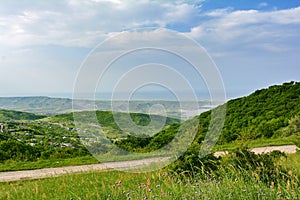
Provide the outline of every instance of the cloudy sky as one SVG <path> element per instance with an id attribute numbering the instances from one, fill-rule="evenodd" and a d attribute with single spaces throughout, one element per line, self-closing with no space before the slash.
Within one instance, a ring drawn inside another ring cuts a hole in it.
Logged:
<path id="1" fill-rule="evenodd" d="M 146 28 L 164 28 L 180 32 L 193 39 L 206 49 L 220 71 L 228 97 L 235 97 L 249 94 L 257 89 L 292 80 L 300 81 L 300 0 L 237 0 L 233 1 L 209 0 L 180 0 L 176 1 L 140 0 L 89 0 L 81 1 L 73 0 L 51 1 L 12 0 L 0 2 L 0 96 L 41 95 L 50 95 L 66 93 L 72 93 L 77 74 L 83 61 L 98 44 L 111 37 L 121 32 Z"/>

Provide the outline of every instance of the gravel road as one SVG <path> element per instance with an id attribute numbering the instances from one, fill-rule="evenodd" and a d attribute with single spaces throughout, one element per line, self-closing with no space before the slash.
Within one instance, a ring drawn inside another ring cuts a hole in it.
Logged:
<path id="1" fill-rule="evenodd" d="M 74 173 L 78 173 L 96 171 L 102 171 L 116 169 L 114 170 L 127 169 L 132 169 L 145 166 L 149 166 L 150 164 L 161 163 L 166 162 L 170 157 L 157 157 L 155 158 L 150 158 L 139 160 L 128 161 L 116 162 L 110 162 L 98 164 L 85 165 L 77 166 L 71 166 L 55 168 L 48 168 L 33 170 L 16 171 L 8 172 L 0 172 L 0 182 L 6 182 L 13 181 L 30 179 L 34 179 L 50 177 L 55 177 L 67 174 Z"/>
<path id="2" fill-rule="evenodd" d="M 264 147 L 252 148 L 250 151 L 255 153 L 256 154 L 268 153 L 277 150 L 288 154 L 292 154 L 297 152 L 297 150 L 300 150 L 296 145 L 284 145 L 282 146 L 270 146 Z M 214 153 L 214 156 L 219 157 L 217 156 L 222 156 L 228 154 L 228 151 L 219 151 Z"/>
<path id="3" fill-rule="evenodd" d="M 0 172 L 0 182 L 5 182 L 21 180 L 32 179 L 36 179 L 50 177 L 55 177 L 67 174 L 74 173 L 78 173 L 96 171 L 102 171 L 116 169 L 114 170 L 127 169 L 132 169 L 145 166 L 149 166 L 151 164 L 159 163 L 163 163 L 167 161 L 171 157 L 157 157 L 155 158 L 150 158 L 139 160 L 128 161 L 116 162 L 110 162 L 98 164 L 87 165 L 75 166 L 71 166 L 55 168 L 48 168 L 33 170 L 16 171 L 8 172 Z M 251 151 L 257 154 L 266 153 L 276 150 L 287 153 L 296 153 L 296 151 L 300 149 L 295 145 L 287 145 L 283 146 L 274 146 L 255 148 L 251 149 Z M 221 156 L 229 153 L 226 151 L 218 151 L 220 152 L 215 152 L 214 156 Z"/>

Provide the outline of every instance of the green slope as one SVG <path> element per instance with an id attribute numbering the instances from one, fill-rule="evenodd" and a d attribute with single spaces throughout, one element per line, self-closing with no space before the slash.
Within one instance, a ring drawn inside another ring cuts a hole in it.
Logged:
<path id="1" fill-rule="evenodd" d="M 248 96 L 228 101 L 224 106 L 226 106 L 226 116 L 224 126 L 217 144 L 220 145 L 229 144 L 238 141 L 246 142 L 253 141 L 258 141 L 261 143 L 272 139 L 278 141 L 278 139 L 288 141 L 285 138 L 292 136 L 293 143 L 300 145 L 300 82 L 291 82 L 280 85 L 275 85 L 265 89 L 259 90 Z M 160 148 L 172 140 L 177 133 L 179 125 L 173 125 L 150 138 L 144 139 L 140 139 L 140 145 L 137 141 L 137 138 L 129 137 L 125 140 L 120 141 L 118 145 L 128 150 L 137 151 L 151 151 Z M 193 119 L 183 122 L 182 126 L 187 126 L 196 120 L 199 121 L 198 126 L 198 131 L 191 149 L 198 149 L 204 139 L 209 126 L 211 115 L 211 111 L 207 111 L 198 116 Z M 192 124 L 187 130 L 195 128 Z"/>
<path id="2" fill-rule="evenodd" d="M 282 136 L 279 130 L 283 127 L 288 126 L 289 120 L 296 116 L 300 116 L 300 82 L 291 82 L 280 85 L 276 85 L 272 86 L 267 89 L 258 90 L 249 96 L 229 101 L 226 106 L 226 116 L 225 123 L 221 137 L 219 141 L 219 144 L 231 142 L 238 139 L 245 139 L 243 140 L 252 139 L 278 137 Z"/>
<path id="3" fill-rule="evenodd" d="M 45 117 L 47 116 L 38 115 L 30 113 L 17 111 L 9 110 L 4 110 L 0 109 L 0 121 L 15 120 L 34 120 L 41 119 Z"/>
<path id="4" fill-rule="evenodd" d="M 98 121 L 101 126 L 115 128 L 113 129 L 117 129 L 119 128 L 116 122 L 114 117 L 117 117 L 126 124 L 125 118 L 128 114 L 127 113 L 117 112 L 114 113 L 110 111 L 96 111 L 96 114 Z M 139 113 L 130 113 L 130 116 L 133 121 L 134 122 L 138 125 L 146 126 L 146 125 L 150 123 L 151 119 L 155 121 L 155 122 L 159 122 L 165 119 L 165 117 L 157 115 L 151 115 Z M 42 120 L 45 121 L 55 123 L 69 123 L 73 122 L 73 113 L 69 113 L 67 114 L 62 114 L 54 116 L 49 117 Z M 84 111 L 76 113 L 76 116 L 80 116 L 81 120 L 81 122 L 89 122 L 94 115 L 94 111 Z M 164 125 L 169 125 L 178 123 L 181 121 L 180 120 L 173 118 L 166 117 L 166 124 Z"/>

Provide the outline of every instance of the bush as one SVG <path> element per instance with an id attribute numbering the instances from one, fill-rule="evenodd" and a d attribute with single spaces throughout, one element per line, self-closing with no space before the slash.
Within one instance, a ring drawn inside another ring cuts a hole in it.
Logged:
<path id="1" fill-rule="evenodd" d="M 227 160 L 222 164 L 229 165 L 237 170 L 244 171 L 252 172 L 252 174 L 257 180 L 267 184 L 271 184 L 272 182 L 276 184 L 281 180 L 287 181 L 291 178 L 287 170 L 280 166 L 276 165 L 276 159 L 287 156 L 279 151 L 275 151 L 269 154 L 265 154 L 257 155 L 250 151 L 246 149 L 242 149 L 237 151 L 236 151 L 229 156 Z"/>
<path id="2" fill-rule="evenodd" d="M 189 148 L 187 152 L 183 155 L 175 162 L 168 167 L 169 171 L 178 174 L 187 175 L 185 174 L 193 175 L 197 174 L 200 175 L 204 175 L 209 174 L 213 172 L 216 173 L 220 164 L 220 162 L 221 158 L 216 158 L 213 154 L 209 154 L 202 158 L 199 157 L 199 148 L 197 148 L 194 144 L 193 148 Z"/>

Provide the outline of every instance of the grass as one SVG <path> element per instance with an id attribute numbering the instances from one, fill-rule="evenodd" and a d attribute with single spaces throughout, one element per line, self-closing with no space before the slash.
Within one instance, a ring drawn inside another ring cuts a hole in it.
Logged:
<path id="1" fill-rule="evenodd" d="M 94 164 L 104 162 L 110 162 L 123 161 L 136 160 L 155 157 L 167 156 L 169 155 L 166 155 L 150 153 L 149 155 L 137 155 L 139 154 L 131 155 L 124 155 L 117 158 L 113 155 L 106 155 L 102 156 L 97 159 L 95 157 L 91 156 L 87 156 L 71 158 L 57 159 L 50 159 L 48 160 L 40 159 L 36 161 L 30 161 L 32 162 L 24 161 L 18 161 L 8 160 L 3 163 L 0 163 L 0 172 L 10 171 L 25 170 L 30 170 L 46 168 L 57 167 L 71 166 L 82 165 Z"/>
<path id="2" fill-rule="evenodd" d="M 296 151 L 298 152 L 294 154 L 289 154 L 286 159 L 282 159 L 279 161 L 279 165 L 286 166 L 284 167 L 291 168 L 300 176 L 300 151 Z"/>
<path id="3" fill-rule="evenodd" d="M 11 171 L 24 170 L 37 169 L 55 167 L 71 166 L 78 165 L 93 164 L 98 163 L 100 162 L 93 157 L 91 156 L 85 156 L 83 157 L 70 158 L 62 159 L 55 159 L 43 160 L 43 159 L 36 161 L 31 162 L 21 161 L 15 161 L 9 160 L 4 163 L 0 163 L 0 171 Z"/>
<path id="4" fill-rule="evenodd" d="M 28 199 L 26 200 L 40 199 L 45 200 L 49 199 L 62 200 L 70 199 L 77 200 L 88 200 L 105 199 L 109 200 L 144 199 L 183 199 L 187 200 L 200 199 L 217 199 L 243 199 L 247 200 L 258 199 L 270 199 L 275 200 L 300 199 L 300 187 L 298 178 L 300 175 L 300 151 L 295 154 L 288 155 L 287 159 L 282 159 L 278 160 L 278 165 L 282 165 L 290 169 L 289 172 L 291 179 L 286 180 L 279 177 L 277 183 L 271 182 L 263 182 L 255 175 L 255 171 L 235 168 L 230 165 L 222 165 L 217 173 L 206 174 L 191 176 L 180 176 L 161 170 L 149 173 L 129 173 L 114 171 L 73 174 L 57 177 L 42 179 L 0 183 L 0 200 Z"/>
<path id="5" fill-rule="evenodd" d="M 292 145 L 298 145 L 296 146 L 300 147 L 300 136 L 289 136 L 291 137 L 277 138 L 262 138 L 254 140 L 249 140 L 245 141 L 239 140 L 234 141 L 234 142 L 222 145 L 216 145 L 213 150 L 216 151 L 223 151 L 227 150 L 228 151 L 232 151 L 238 149 L 242 147 L 252 148 L 269 146 L 273 146 Z"/>
<path id="6" fill-rule="evenodd" d="M 139 199 L 210 199 L 275 199 L 295 199 L 299 198 L 300 193 L 298 185 L 291 183 L 282 182 L 277 185 L 267 185 L 256 180 L 249 172 L 245 171 L 241 173 L 233 168 L 232 174 L 226 173 L 216 180 L 213 175 L 208 175 L 204 178 L 199 176 L 180 178 L 176 176 L 172 176 L 166 172 L 160 171 L 149 173 L 143 173 L 137 174 L 113 171 L 109 172 L 90 173 L 69 175 L 60 177 L 36 180 L 5 183 L 0 183 L 0 199 L 6 200 L 11 199 L 49 199 L 64 200 L 68 199 L 79 200 L 108 199 L 112 200 Z"/>

